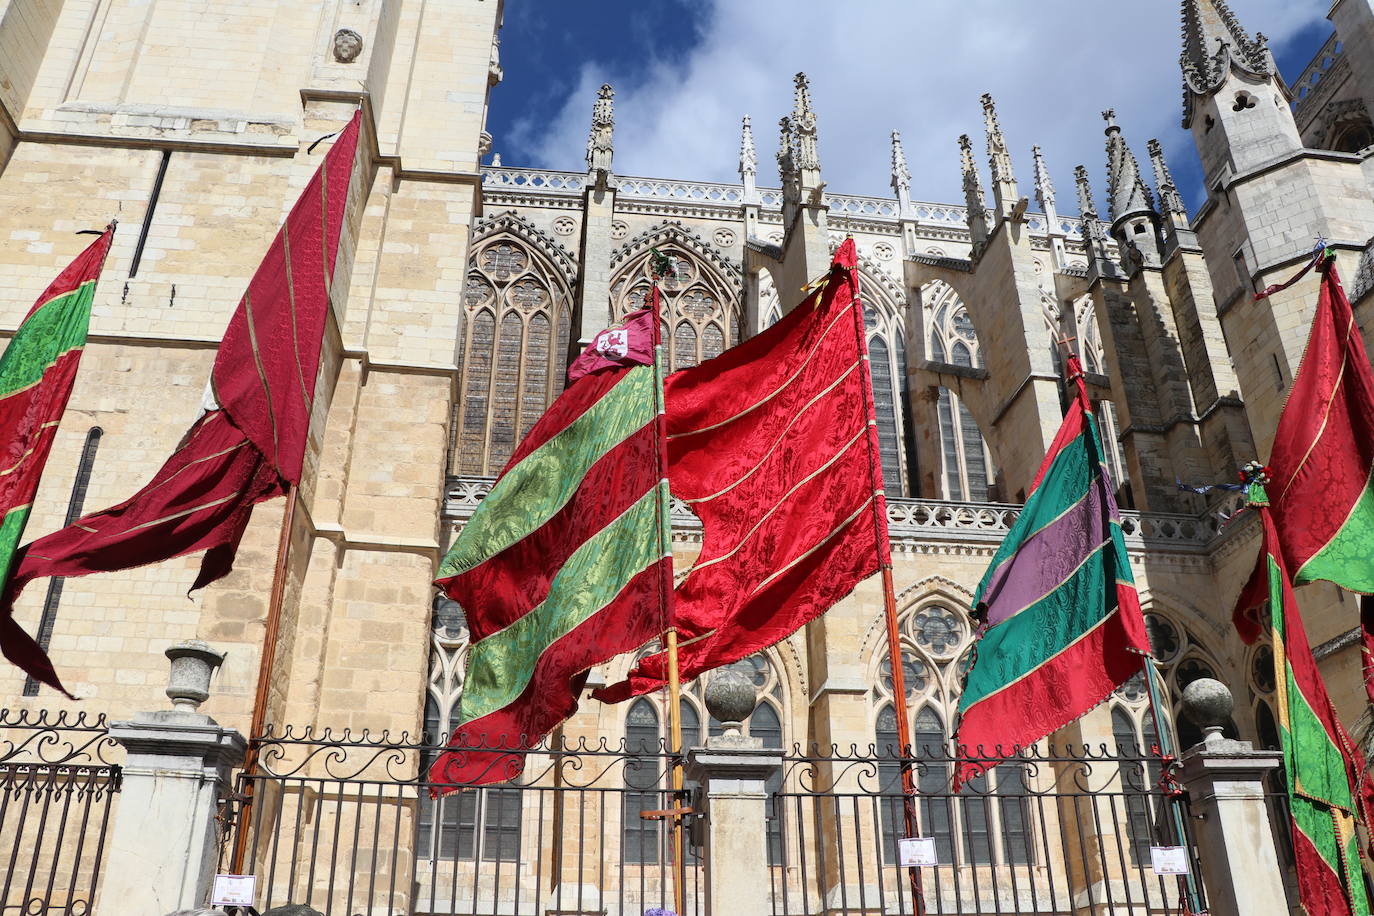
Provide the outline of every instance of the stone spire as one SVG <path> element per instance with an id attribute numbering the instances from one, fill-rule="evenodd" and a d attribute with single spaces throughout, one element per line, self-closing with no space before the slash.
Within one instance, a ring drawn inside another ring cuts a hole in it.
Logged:
<path id="1" fill-rule="evenodd" d="M 902 144 L 899 131 L 893 130 L 891 134 L 891 185 L 899 202 L 899 215 L 903 218 L 907 218 L 911 211 L 910 190 L 911 176 Z"/>
<path id="2" fill-rule="evenodd" d="M 744 189 L 744 200 L 749 203 L 757 202 L 756 177 L 758 164 L 750 117 L 746 115 L 742 120 L 741 144 L 739 164 L 739 172 Z"/>
<path id="3" fill-rule="evenodd" d="M 1051 241 L 1051 248 L 1054 258 L 1054 265 L 1057 270 L 1066 263 L 1064 237 L 1060 218 L 1057 209 L 1055 189 L 1040 147 L 1037 145 L 1032 147 L 1034 176 L 1036 198 L 1045 217 L 1047 235 Z"/>
<path id="4" fill-rule="evenodd" d="M 1183 48 L 1180 60 L 1186 88 L 1200 95 L 1209 93 L 1222 84 L 1231 66 L 1255 76 L 1271 76 L 1274 68 L 1265 37 L 1259 33 L 1252 39 L 1241 27 L 1239 22 L 1224 0 L 1182 0 L 1182 34 Z"/>
<path id="5" fill-rule="evenodd" d="M 779 119 L 779 147 L 776 155 L 779 171 L 780 180 L 784 189 L 794 184 L 797 180 L 798 172 L 795 151 L 795 134 L 791 117 L 785 116 Z"/>
<path id="6" fill-rule="evenodd" d="M 598 92 L 593 111 L 592 122 L 587 145 L 586 160 L 589 171 L 597 174 L 599 179 L 603 179 L 611 170 L 613 154 L 613 138 L 614 120 L 613 101 L 614 91 L 609 84 L 603 84 Z"/>
<path id="7" fill-rule="evenodd" d="M 1164 157 L 1160 142 L 1156 139 L 1150 139 L 1147 144 L 1158 188 L 1161 208 L 1173 227 L 1185 229 L 1189 228 L 1189 221 L 1187 209 L 1173 179 Z"/>
<path id="8" fill-rule="evenodd" d="M 791 116 L 796 165 L 803 188 L 815 188 L 820 179 L 820 166 L 817 143 L 817 118 L 813 108 L 808 79 L 803 71 L 794 76 L 794 109 Z"/>
<path id="9" fill-rule="evenodd" d="M 986 211 L 986 203 L 969 136 L 965 134 L 960 136 L 959 141 L 964 192 L 967 212 L 966 217 L 972 238 L 975 257 L 986 243 L 989 235 Z"/>
<path id="10" fill-rule="evenodd" d="M 1124 221 L 1143 215 L 1155 216 L 1153 196 L 1142 178 L 1137 160 L 1123 138 L 1121 129 L 1116 122 L 1114 110 L 1109 109 L 1102 114 L 1108 125 L 1105 132 L 1107 139 L 1109 216 L 1115 228 Z"/>
<path id="11" fill-rule="evenodd" d="M 1100 219 L 1094 201 L 1087 170 L 1082 164 L 1075 168 L 1074 173 L 1082 225 L 1083 240 L 1091 263 L 1090 271 L 1115 276 L 1118 270 L 1108 251 L 1108 236 L 1106 227 Z"/>
<path id="12" fill-rule="evenodd" d="M 1059 221 L 1057 211 L 1055 190 L 1040 147 L 1037 145 L 1032 147 L 1036 199 L 1042 211 L 1045 215 L 1047 223 L 1052 232 L 1056 229 Z"/>
<path id="13" fill-rule="evenodd" d="M 1009 151 L 998 120 L 994 101 L 991 95 L 984 93 L 981 98 L 984 114 L 987 146 L 995 209 L 1001 218 L 1010 215 L 1020 199 Z"/>

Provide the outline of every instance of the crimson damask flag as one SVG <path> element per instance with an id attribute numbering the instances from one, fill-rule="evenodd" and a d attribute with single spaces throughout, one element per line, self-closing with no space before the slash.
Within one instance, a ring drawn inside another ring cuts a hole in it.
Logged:
<path id="1" fill-rule="evenodd" d="M 961 693 L 956 740 L 979 758 L 962 762 L 955 775 L 955 787 L 1023 747 L 1032 744 L 1095 707 L 1141 669 L 1149 647 L 1102 446 L 1077 357 L 1068 358 L 1068 374 L 1078 391 L 1031 487 L 1027 501 L 986 571 L 974 599 L 986 619 Z"/>
<path id="2" fill-rule="evenodd" d="M 56 432 L 73 387 L 87 336 L 95 288 L 114 233 L 113 223 L 56 277 L 40 296 L 0 357 L 0 585 L 7 581 Z M 52 683 L 54 676 L 39 645 L 14 620 L 8 607 L 0 616 L 0 648 L 7 659 L 33 677 Z"/>
<path id="3" fill-rule="evenodd" d="M 674 622 L 681 637 L 680 668 L 683 682 L 773 645 L 831 607 L 887 561 L 889 551 L 877 436 L 853 241 L 847 240 L 839 247 L 828 275 L 817 290 L 773 327 L 711 360 L 668 376 L 665 389 L 670 487 L 700 518 L 703 530 L 702 553 L 674 594 Z M 666 678 L 666 653 L 643 658 L 626 681 L 598 690 L 596 697 L 613 703 L 663 686 Z"/>
<path id="4" fill-rule="evenodd" d="M 523 770 L 523 754 L 500 753 L 501 749 L 528 750 L 574 711 L 589 668 L 652 640 L 666 626 L 664 608 L 671 577 L 667 484 L 660 466 L 661 357 L 655 361 L 658 290 L 653 290 L 653 307 L 634 313 L 623 327 L 650 335 L 609 360 L 603 356 L 599 334 L 576 363 L 585 367 L 524 439 L 443 560 L 436 583 L 464 608 L 472 639 L 466 679 L 450 747 L 429 768 L 437 792 L 513 779 Z"/>
<path id="5" fill-rule="evenodd" d="M 25 546 L 0 604 L 0 617 L 10 614 L 15 598 L 28 582 L 41 576 L 76 576 L 135 567 L 206 549 L 194 590 L 227 574 L 255 503 L 282 494 L 300 480 L 336 258 L 358 142 L 361 115 L 357 113 L 336 140 L 279 231 L 230 320 L 212 370 L 211 387 L 217 407 L 200 418 L 152 481 L 125 503 L 81 518 L 76 523 Z M 60 685 L 45 655 L 41 660 L 45 674 L 34 676 L 60 690 Z"/>

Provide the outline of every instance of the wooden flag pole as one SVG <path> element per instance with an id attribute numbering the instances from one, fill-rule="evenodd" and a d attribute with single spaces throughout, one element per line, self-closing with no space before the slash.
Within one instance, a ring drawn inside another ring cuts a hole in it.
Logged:
<path id="1" fill-rule="evenodd" d="M 880 511 L 884 504 L 881 482 L 881 465 L 874 448 L 874 436 L 871 432 L 866 438 L 871 478 L 874 490 L 872 505 L 878 556 L 881 569 L 888 648 L 893 685 L 892 689 L 901 764 L 901 781 L 903 804 L 903 822 L 906 837 L 919 836 L 919 826 L 916 814 L 911 725 L 902 659 L 888 531 L 885 514 Z M 861 383 L 866 417 L 871 429 L 876 430 L 876 419 L 862 306 L 855 269 L 850 267 L 848 281 L 853 291 L 853 304 L 857 342 L 864 364 L 864 376 Z M 925 912 L 921 874 L 915 866 L 908 869 L 914 914 L 924 916 Z"/>
<path id="2" fill-rule="evenodd" d="M 1151 711 L 1155 724 L 1160 753 L 1166 767 L 1176 755 L 1168 720 L 1160 714 L 1161 692 L 1154 660 L 1151 656 L 1142 656 L 1143 665 Z M 1187 835 L 1185 831 L 1185 809 L 1181 798 L 1171 795 L 1168 800 L 1175 844 L 1187 847 Z M 1195 877 L 1191 869 L 1185 877 L 1187 896 L 1191 912 L 1202 912 L 1202 904 Z"/>
<path id="3" fill-rule="evenodd" d="M 681 695 L 677 631 L 672 611 L 673 579 L 669 497 L 667 471 L 668 466 L 661 315 L 661 295 L 658 278 L 673 269 L 671 260 L 655 251 L 652 269 L 654 276 L 650 296 L 654 314 L 653 326 L 656 415 L 655 428 L 656 450 L 659 474 L 657 508 L 657 526 L 660 543 L 659 605 L 663 618 L 668 670 L 668 695 L 669 747 L 672 760 L 671 782 L 674 800 L 669 809 L 672 828 L 673 882 L 675 913 L 684 914 L 685 868 L 682 812 L 687 808 L 681 797 L 684 789 L 684 771 L 682 758 Z"/>
<path id="4" fill-rule="evenodd" d="M 287 493 L 265 626 L 264 640 L 249 731 L 249 744 L 243 771 L 251 777 L 257 761 L 258 751 L 255 742 L 263 731 L 270 687 L 279 635 L 291 542 L 291 536 L 298 499 L 298 486 L 292 483 Z M 250 778 L 245 783 L 232 861 L 232 871 L 237 874 L 241 872 L 246 856 L 255 782 Z"/>

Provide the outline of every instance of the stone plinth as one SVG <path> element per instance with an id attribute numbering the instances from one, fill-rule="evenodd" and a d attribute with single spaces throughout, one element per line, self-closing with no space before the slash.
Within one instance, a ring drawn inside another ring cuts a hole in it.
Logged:
<path id="1" fill-rule="evenodd" d="M 108 734 L 127 750 L 122 789 L 113 825 L 101 896 L 103 910 L 133 913 L 165 913 L 204 904 L 215 869 L 220 835 L 216 814 L 219 801 L 230 789 L 230 767 L 242 763 L 247 744 L 239 732 L 221 727 L 207 716 L 178 709 L 137 714 L 133 720 L 111 723 Z"/>
<path id="2" fill-rule="evenodd" d="M 1211 916 L 1287 916 L 1289 909 L 1274 840 L 1273 826 L 1265 794 L 1265 778 L 1281 764 L 1280 752 L 1255 751 L 1249 742 L 1230 740 L 1214 734 L 1182 755 L 1180 779 L 1189 793 L 1195 835 Z"/>
<path id="3" fill-rule="evenodd" d="M 726 735 L 710 739 L 706 747 L 693 749 L 688 753 L 687 777 L 700 782 L 705 832 L 706 916 L 726 916 L 738 913 L 771 913 L 766 814 L 766 780 L 782 767 L 782 750 L 762 748 L 760 740 L 734 735 Z"/>

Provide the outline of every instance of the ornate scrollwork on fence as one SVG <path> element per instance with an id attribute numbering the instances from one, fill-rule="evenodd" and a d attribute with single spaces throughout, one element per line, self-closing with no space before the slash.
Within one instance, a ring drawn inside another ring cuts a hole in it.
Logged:
<path id="1" fill-rule="evenodd" d="M 21 709 L 17 710 L 0 710 L 0 765 L 37 764 L 53 765 L 62 764 L 108 766 L 117 762 L 117 744 L 108 736 L 106 718 L 103 714 L 91 716 L 84 712 L 76 713 Z"/>

